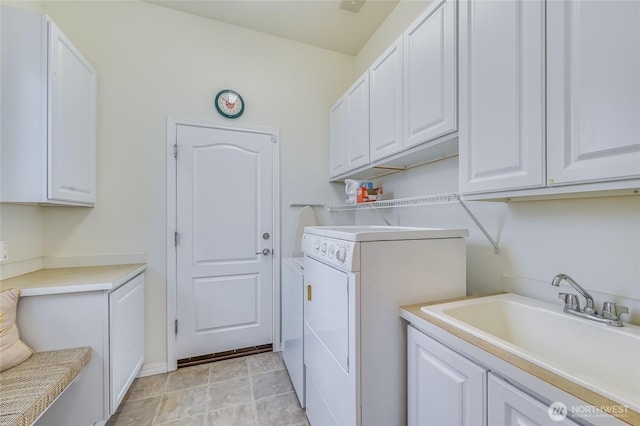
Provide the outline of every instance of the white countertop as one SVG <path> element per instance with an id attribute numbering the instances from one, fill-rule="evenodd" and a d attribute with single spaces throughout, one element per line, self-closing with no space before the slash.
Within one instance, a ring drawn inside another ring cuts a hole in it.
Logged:
<path id="1" fill-rule="evenodd" d="M 146 269 L 146 264 L 126 264 L 118 265 L 79 267 L 44 269 L 0 281 L 0 289 L 20 288 L 22 297 L 92 291 L 112 291 L 141 273 Z"/>

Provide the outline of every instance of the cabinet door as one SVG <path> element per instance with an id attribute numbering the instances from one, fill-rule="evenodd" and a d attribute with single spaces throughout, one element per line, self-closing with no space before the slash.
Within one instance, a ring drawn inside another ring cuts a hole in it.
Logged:
<path id="1" fill-rule="evenodd" d="M 330 110 L 329 116 L 330 124 L 330 177 L 338 176 L 346 171 L 345 163 L 346 155 L 347 134 L 346 121 L 346 104 L 344 96 Z"/>
<path id="2" fill-rule="evenodd" d="M 537 425 L 542 426 L 551 424 L 566 425 L 576 425 L 578 424 L 566 417 L 567 413 L 562 405 L 558 405 L 557 408 L 551 408 L 541 402 L 490 373 L 488 379 L 488 424 L 494 426 L 533 426 Z"/>
<path id="3" fill-rule="evenodd" d="M 402 147 L 403 106 L 402 63 L 402 36 L 383 53 L 370 69 L 370 161 L 375 161 L 401 151 Z"/>
<path id="4" fill-rule="evenodd" d="M 456 1 L 439 0 L 433 3 L 416 22 L 411 25 L 404 34 L 404 147 L 407 148 L 455 131 L 457 126 L 456 102 L 457 98 L 456 87 L 457 78 L 456 55 Z"/>
<path id="5" fill-rule="evenodd" d="M 110 352 L 110 415 L 115 412 L 137 374 L 142 366 L 144 359 L 145 336 L 144 329 L 144 275 L 140 275 L 109 294 L 109 322 Z"/>
<path id="6" fill-rule="evenodd" d="M 426 425 L 486 425 L 485 404 L 485 396 L 486 370 L 409 326 L 408 331 L 408 422 L 409 426 Z"/>
<path id="7" fill-rule="evenodd" d="M 640 1 L 562 1 L 547 3 L 548 53 L 547 119 L 548 125 L 548 185 L 556 185 L 577 182 L 620 179 L 640 176 L 640 38 Z"/>
<path id="8" fill-rule="evenodd" d="M 48 173 L 48 198 L 55 200 L 88 203 L 95 203 L 96 123 L 96 74 L 93 68 L 54 23 L 49 20 L 49 102 Z"/>
<path id="9" fill-rule="evenodd" d="M 346 171 L 350 171 L 369 163 L 369 77 L 367 72 L 350 88 L 346 95 L 346 102 L 347 114 L 346 112 L 347 142 Z"/>
<path id="10" fill-rule="evenodd" d="M 460 192 L 481 192 L 510 189 L 540 187 L 544 185 L 545 148 L 544 144 L 545 36 L 544 2 L 539 0 L 494 1 L 469 0 L 460 3 L 460 129 L 459 134 Z"/>

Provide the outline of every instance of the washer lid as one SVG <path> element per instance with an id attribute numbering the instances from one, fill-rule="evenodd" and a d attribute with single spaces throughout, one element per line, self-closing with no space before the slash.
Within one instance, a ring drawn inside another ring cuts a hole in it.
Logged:
<path id="1" fill-rule="evenodd" d="M 464 229 L 454 229 L 432 228 L 410 227 L 378 226 L 310 226 L 305 228 L 305 233 L 356 242 L 367 241 L 411 240 L 420 239 L 459 238 L 468 236 L 468 230 Z"/>

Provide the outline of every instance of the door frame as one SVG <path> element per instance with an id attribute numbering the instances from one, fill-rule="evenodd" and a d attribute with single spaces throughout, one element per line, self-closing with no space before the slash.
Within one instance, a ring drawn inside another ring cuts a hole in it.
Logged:
<path id="1" fill-rule="evenodd" d="M 210 120 L 169 115 L 167 119 L 167 143 L 166 147 L 167 169 L 166 195 L 167 199 L 166 244 L 167 251 L 166 260 L 166 269 L 167 279 L 166 283 L 167 357 L 167 371 L 176 371 L 177 365 L 175 327 L 175 320 L 177 316 L 177 249 L 175 245 L 174 234 L 177 230 L 177 164 L 174 154 L 174 147 L 177 143 L 177 125 L 183 125 L 270 135 L 274 144 L 273 153 L 273 249 L 272 257 L 273 261 L 273 314 L 272 319 L 273 329 L 272 333 L 274 351 L 280 351 L 280 314 L 281 308 L 280 299 L 280 188 L 279 147 L 279 129 L 258 126 L 229 124 L 221 123 Z"/>

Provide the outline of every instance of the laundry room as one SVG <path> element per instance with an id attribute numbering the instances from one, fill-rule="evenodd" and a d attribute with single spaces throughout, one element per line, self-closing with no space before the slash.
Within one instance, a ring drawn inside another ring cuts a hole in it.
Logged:
<path id="1" fill-rule="evenodd" d="M 0 208 L 2 317 L 17 323 L 12 353 L 3 330 L 1 383 L 28 383 L 22 372 L 63 358 L 73 373 L 36 415 L 31 406 L 24 424 L 49 425 L 203 424 L 310 425 L 478 424 L 513 424 L 519 420 L 548 424 L 558 406 L 566 424 L 640 424 L 640 48 L 640 1 L 458 0 L 255 1 L 50 1 L 2 1 Z M 22 404 L 23 396 L 0 392 L 1 414 L 17 416 L 11 397 Z M 527 336 L 521 341 L 494 325 L 512 322 Z M 614 354 L 583 349 L 587 344 L 611 349 Z M 566 337 L 566 341 L 544 334 L 556 329 Z M 386 399 L 384 385 L 397 392 Z"/>

